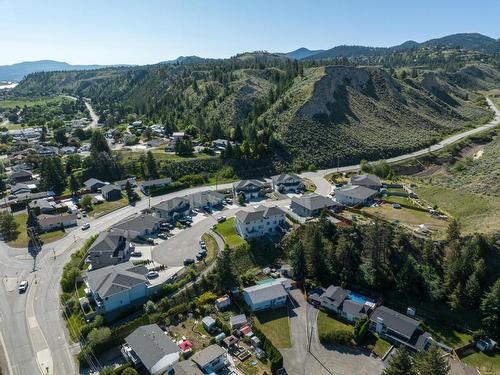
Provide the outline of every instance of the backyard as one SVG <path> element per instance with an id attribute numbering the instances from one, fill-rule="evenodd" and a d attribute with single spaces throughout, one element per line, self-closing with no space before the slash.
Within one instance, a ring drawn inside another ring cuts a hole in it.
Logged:
<path id="1" fill-rule="evenodd" d="M 168 327 L 170 335 L 175 341 L 179 341 L 182 337 L 186 337 L 193 345 L 193 351 L 198 351 L 209 345 L 210 345 L 211 336 L 207 334 L 200 321 L 192 319 L 188 319 L 175 325 L 171 325 Z"/>
<path id="2" fill-rule="evenodd" d="M 235 218 L 228 218 L 225 222 L 221 223 L 215 225 L 214 230 L 222 237 L 224 241 L 229 247 L 233 248 L 247 243 L 237 232 L 235 228 Z"/>
<path id="3" fill-rule="evenodd" d="M 430 333 L 432 337 L 436 340 L 445 344 L 446 345 L 456 349 L 457 348 L 467 344 L 472 340 L 472 335 L 462 332 L 460 332 L 448 326 L 439 323 L 434 321 L 426 321 L 421 324 L 421 329 Z"/>
<path id="4" fill-rule="evenodd" d="M 258 312 L 256 312 L 254 321 L 256 325 L 272 342 L 277 348 L 291 348 L 291 343 L 289 321 L 287 307 L 283 308 Z"/>
<path id="5" fill-rule="evenodd" d="M 25 212 L 20 214 L 14 215 L 15 222 L 19 224 L 18 229 L 19 234 L 16 239 L 8 242 L 9 245 L 13 247 L 27 247 L 29 240 L 27 233 L 26 227 L 26 223 L 28 215 Z M 61 238 L 66 235 L 66 232 L 59 229 L 54 231 L 39 234 L 39 238 L 45 243 L 52 242 Z"/>

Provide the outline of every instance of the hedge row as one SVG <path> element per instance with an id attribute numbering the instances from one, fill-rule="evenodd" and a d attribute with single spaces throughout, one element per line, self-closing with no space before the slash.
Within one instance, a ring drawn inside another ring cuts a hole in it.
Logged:
<path id="1" fill-rule="evenodd" d="M 271 366 L 271 370 L 273 374 L 276 374 L 277 370 L 283 367 L 283 356 L 270 340 L 269 340 L 259 328 L 254 325 L 252 328 L 252 330 L 256 336 L 260 339 L 263 349 L 266 353 L 270 362 Z"/>

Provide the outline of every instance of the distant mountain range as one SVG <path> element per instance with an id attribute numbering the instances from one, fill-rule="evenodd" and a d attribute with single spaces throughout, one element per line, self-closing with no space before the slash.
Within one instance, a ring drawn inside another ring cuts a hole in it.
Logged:
<path id="1" fill-rule="evenodd" d="M 311 60 L 340 58 L 344 57 L 351 58 L 381 56 L 393 53 L 417 48 L 437 46 L 456 47 L 488 53 L 500 53 L 500 40 L 496 39 L 477 33 L 461 33 L 434 39 L 419 43 L 415 41 L 407 41 L 399 45 L 391 47 L 376 47 L 349 45 L 341 45 L 325 50 L 311 50 L 304 47 L 298 49 L 287 53 L 278 53 L 273 55 L 286 57 L 290 59 L 299 60 Z M 61 62 L 50 60 L 40 60 L 42 61 L 23 62 L 11 65 L 0 66 L 0 81 L 20 81 L 27 75 L 34 72 L 51 71 L 91 70 L 109 67 L 125 66 L 127 65 L 72 65 L 65 62 Z M 191 56 L 181 56 L 173 60 L 162 61 L 158 64 L 191 64 L 217 60 L 204 58 L 193 55 Z M 244 57 L 245 53 L 237 55 L 237 57 Z"/>
<path id="2" fill-rule="evenodd" d="M 435 46 L 456 47 L 488 53 L 500 53 L 500 40 L 496 39 L 477 33 L 460 33 L 430 40 L 420 43 L 413 41 L 407 41 L 399 45 L 391 47 L 374 47 L 362 46 L 340 45 L 327 50 L 322 50 L 312 51 L 305 48 L 300 48 L 294 51 L 283 54 L 292 59 L 296 59 L 300 60 L 307 59 L 328 59 L 345 57 L 349 58 L 362 57 L 368 57 L 388 54 L 418 48 Z"/>

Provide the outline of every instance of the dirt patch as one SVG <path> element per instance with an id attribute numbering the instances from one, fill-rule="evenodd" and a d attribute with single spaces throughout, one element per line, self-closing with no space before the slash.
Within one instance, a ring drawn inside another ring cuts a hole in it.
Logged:
<path id="1" fill-rule="evenodd" d="M 413 175 L 416 177 L 427 177 L 438 174 L 447 174 L 446 170 L 443 166 L 439 165 L 433 165 Z"/>
<path id="2" fill-rule="evenodd" d="M 464 147 L 460 152 L 458 156 L 459 160 L 463 159 L 467 157 L 474 157 L 479 152 L 481 152 L 481 155 L 484 148 L 484 145 L 476 144 L 472 144 Z"/>
<path id="3" fill-rule="evenodd" d="M 480 150 L 478 150 L 475 154 L 474 152 L 473 159 L 476 160 L 482 157 L 482 156 L 484 152 L 484 150 L 482 149 Z"/>

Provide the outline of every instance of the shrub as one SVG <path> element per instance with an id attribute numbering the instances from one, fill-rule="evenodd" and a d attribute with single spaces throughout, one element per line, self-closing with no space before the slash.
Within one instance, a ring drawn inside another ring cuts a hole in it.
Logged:
<path id="1" fill-rule="evenodd" d="M 196 304 L 197 306 L 201 306 L 206 304 L 210 304 L 214 302 L 217 298 L 217 295 L 212 292 L 206 292 L 196 298 Z"/>
<path id="2" fill-rule="evenodd" d="M 335 330 L 328 332 L 321 332 L 319 335 L 319 340 L 323 345 L 336 343 L 343 344 L 350 344 L 354 338 L 354 334 L 350 331 L 344 330 Z"/>
<path id="3" fill-rule="evenodd" d="M 89 333 L 87 337 L 88 341 L 88 345 L 92 348 L 95 347 L 100 344 L 107 342 L 111 337 L 111 329 L 108 327 L 102 327 L 100 328 L 95 328 Z"/>

